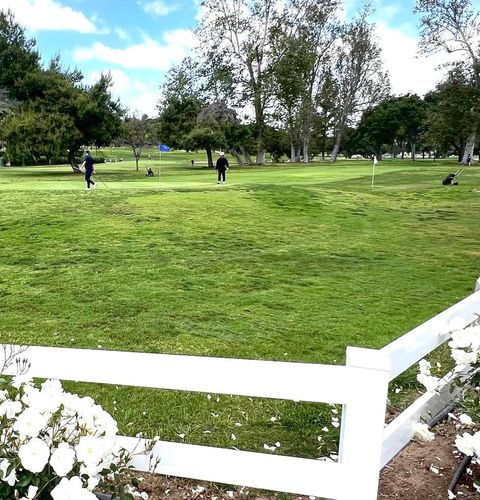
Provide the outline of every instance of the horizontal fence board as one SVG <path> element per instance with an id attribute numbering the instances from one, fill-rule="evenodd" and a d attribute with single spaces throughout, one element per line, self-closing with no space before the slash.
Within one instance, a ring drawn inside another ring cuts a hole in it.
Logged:
<path id="1" fill-rule="evenodd" d="M 391 381 L 407 369 L 438 347 L 448 339 L 449 333 L 444 332 L 445 327 L 454 318 L 462 318 L 465 326 L 474 321 L 480 313 L 480 290 L 470 296 L 417 327 L 380 350 L 389 357 L 391 369 L 390 376 Z"/>
<path id="2" fill-rule="evenodd" d="M 409 443 L 414 436 L 414 425 L 420 422 L 426 423 L 432 417 L 436 415 L 452 402 L 460 392 L 461 388 L 452 386 L 452 381 L 458 377 L 453 371 L 447 374 L 444 378 L 450 382 L 444 386 L 437 392 L 426 392 L 414 402 L 391 422 L 384 428 L 381 469 L 387 464 Z"/>
<path id="3" fill-rule="evenodd" d="M 22 356 L 29 360 L 31 364 L 29 374 L 34 377 L 141 387 L 261 397 L 311 402 L 340 403 L 345 404 L 362 398 L 362 387 L 368 387 L 376 375 L 376 371 L 352 367 L 303 363 L 265 361 L 127 352 L 30 346 Z M 11 366 L 10 374 L 14 372 L 15 366 Z"/>
<path id="4" fill-rule="evenodd" d="M 347 466 L 330 461 L 324 461 L 233 450 L 161 441 L 154 446 L 154 455 L 160 457 L 160 462 L 155 471 L 156 473 L 229 484 L 233 484 L 255 488 L 308 495 L 334 499 L 343 498 L 356 498 L 361 485 L 357 482 L 349 483 L 349 476 Z M 119 442 L 128 450 L 143 449 L 143 440 L 123 436 Z M 135 469 L 141 471 L 148 471 L 150 466 L 149 458 L 143 454 L 134 458 L 132 464 Z"/>

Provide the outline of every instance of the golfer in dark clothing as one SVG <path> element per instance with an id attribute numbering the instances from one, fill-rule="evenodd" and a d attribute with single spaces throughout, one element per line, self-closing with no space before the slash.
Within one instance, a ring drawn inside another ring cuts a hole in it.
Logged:
<path id="1" fill-rule="evenodd" d="M 91 156 L 89 151 L 87 151 L 86 154 L 84 161 L 82 165 L 82 168 L 84 168 L 85 174 L 85 179 L 87 183 L 87 187 L 86 190 L 91 190 L 90 186 L 92 185 L 94 190 L 95 188 L 96 190 L 96 184 L 95 182 L 91 180 L 91 177 L 94 172 L 94 162 L 92 156 Z"/>
<path id="2" fill-rule="evenodd" d="M 222 152 L 221 151 L 220 156 L 217 160 L 216 165 L 216 169 L 218 173 L 218 184 L 222 183 L 225 184 L 226 180 L 226 172 L 228 169 L 229 165 L 228 160 L 224 157 L 224 153 Z"/>

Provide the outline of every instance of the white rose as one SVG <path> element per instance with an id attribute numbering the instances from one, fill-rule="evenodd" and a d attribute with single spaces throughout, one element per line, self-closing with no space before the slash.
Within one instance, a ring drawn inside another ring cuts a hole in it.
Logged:
<path id="1" fill-rule="evenodd" d="M 472 419 L 469 415 L 465 414 L 463 414 L 459 417 L 461 424 L 469 426 L 473 424 L 473 420 Z"/>
<path id="2" fill-rule="evenodd" d="M 426 375 L 430 375 L 431 365 L 431 363 L 424 359 L 423 359 L 419 361 L 419 368 L 421 373 Z"/>
<path id="3" fill-rule="evenodd" d="M 469 353 L 463 350 L 459 349 L 452 349 L 451 355 L 452 357 L 455 361 L 457 365 L 470 365 L 476 362 L 477 357 L 476 353 Z"/>
<path id="4" fill-rule="evenodd" d="M 0 472 L 2 473 L 2 477 L 1 481 L 5 482 L 11 486 L 14 486 L 17 480 L 16 474 L 16 470 L 14 469 L 13 468 L 7 476 L 7 470 L 10 466 L 10 462 L 6 459 L 2 459 L 1 461 L 0 459 Z"/>
<path id="5" fill-rule="evenodd" d="M 8 420 L 14 418 L 17 414 L 21 412 L 23 408 L 21 402 L 17 401 L 5 400 L 0 405 L 0 416 L 6 416 Z"/>
<path id="6" fill-rule="evenodd" d="M 448 343 L 449 347 L 457 349 L 458 348 L 466 348 L 470 346 L 472 342 L 472 335 L 470 329 L 463 330 L 459 330 L 453 333 L 451 337 L 451 341 Z"/>
<path id="7" fill-rule="evenodd" d="M 426 390 L 430 392 L 435 392 L 439 386 L 440 382 L 440 378 L 427 375 L 421 373 L 417 375 L 417 378 L 418 382 L 425 386 Z"/>
<path id="8" fill-rule="evenodd" d="M 84 488 L 81 479 L 77 476 L 70 479 L 63 478 L 57 486 L 52 490 L 51 494 L 52 500 L 97 500 L 96 495 Z"/>
<path id="9" fill-rule="evenodd" d="M 19 433 L 21 438 L 28 437 L 37 437 L 42 429 L 47 426 L 48 421 L 46 417 L 37 411 L 36 410 L 27 408 L 18 416 L 17 421 L 13 424 L 13 429 Z"/>
<path id="10" fill-rule="evenodd" d="M 54 470 L 56 474 L 60 477 L 66 476 L 72 469 L 74 464 L 75 458 L 75 451 L 70 447 L 68 443 L 62 441 L 58 446 L 52 453 L 50 460 L 50 464 Z"/>
<path id="11" fill-rule="evenodd" d="M 472 435 L 467 433 L 463 433 L 465 434 L 456 437 L 455 444 L 458 450 L 465 454 L 465 455 L 472 456 L 475 454 L 475 443 Z"/>
<path id="12" fill-rule="evenodd" d="M 13 377 L 11 385 L 15 388 L 18 389 L 22 386 L 29 386 L 33 385 L 33 380 L 31 376 L 24 374 L 22 375 L 17 375 Z"/>
<path id="13" fill-rule="evenodd" d="M 416 438 L 422 441 L 429 442 L 434 440 L 435 436 L 429 429 L 428 425 L 423 423 L 416 423 L 413 427 L 415 435 Z"/>
<path id="14" fill-rule="evenodd" d="M 86 466 L 91 465 L 95 466 L 102 462 L 104 455 L 104 443 L 102 439 L 97 437 L 89 436 L 82 436 L 79 441 L 75 448 L 77 456 L 77 460 L 84 463 Z"/>
<path id="15" fill-rule="evenodd" d="M 44 468 L 48 461 L 50 453 L 48 445 L 43 440 L 36 438 L 34 438 L 20 446 L 18 453 L 20 459 L 23 467 L 28 470 L 35 473 L 40 473 Z"/>

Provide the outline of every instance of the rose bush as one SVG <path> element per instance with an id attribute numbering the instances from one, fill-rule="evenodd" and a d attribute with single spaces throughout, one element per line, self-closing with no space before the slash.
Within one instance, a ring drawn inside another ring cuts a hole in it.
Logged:
<path id="1" fill-rule="evenodd" d="M 0 498 L 23 500 L 43 499 L 64 500 L 96 500 L 94 489 L 100 489 L 124 500 L 138 497 L 147 498 L 146 494 L 137 492 L 138 480 L 130 479 L 128 465 L 132 455 L 118 445 L 117 426 L 115 420 L 89 397 L 81 397 L 64 391 L 59 380 L 47 380 L 37 388 L 27 375 L 18 375 L 12 378 L 0 378 Z"/>
<path id="2" fill-rule="evenodd" d="M 462 394 L 464 401 L 468 399 L 470 411 L 474 417 L 465 413 L 458 417 L 450 415 L 456 421 L 457 429 L 463 430 L 467 427 L 475 427 L 475 419 L 480 413 L 480 400 L 479 396 L 480 388 L 480 323 L 465 328 L 453 329 L 448 345 L 451 350 L 451 356 L 455 363 L 454 372 L 461 373 L 461 382 L 464 389 Z M 455 445 L 459 451 L 471 457 L 474 462 L 480 463 L 480 431 L 475 432 L 465 432 L 456 436 Z M 432 366 L 426 359 L 419 362 L 420 372 L 417 376 L 417 380 L 421 383 L 430 391 L 435 391 L 440 389 L 447 380 L 431 375 Z M 480 493 L 480 482 L 474 481 L 475 486 Z M 463 321 L 459 320 L 455 323 L 459 324 Z"/>

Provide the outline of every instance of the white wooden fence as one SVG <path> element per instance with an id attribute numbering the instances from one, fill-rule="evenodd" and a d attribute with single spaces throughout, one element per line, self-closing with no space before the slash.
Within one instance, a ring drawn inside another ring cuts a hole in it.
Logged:
<path id="1" fill-rule="evenodd" d="M 35 377 L 131 386 L 272 398 L 299 401 L 343 404 L 339 458 L 338 462 L 290 457 L 159 441 L 152 452 L 162 459 L 154 472 L 164 474 L 341 500 L 374 500 L 377 496 L 379 470 L 411 439 L 413 424 L 446 404 L 452 395 L 423 395 L 383 430 L 388 384 L 394 378 L 444 342 L 449 336 L 439 333 L 452 318 L 463 318 L 466 325 L 476 319 L 476 312 L 480 311 L 480 290 L 464 300 L 380 350 L 347 347 L 346 366 L 214 358 L 187 356 L 30 346 L 21 357 L 27 357 L 31 364 L 29 373 Z M 148 470 L 150 464 L 148 456 L 138 456 L 132 465 L 139 470 Z M 129 449 L 138 448 L 138 438 L 122 437 L 122 444 Z"/>

